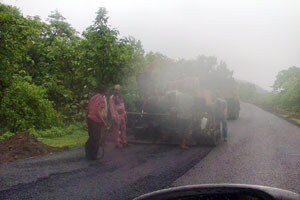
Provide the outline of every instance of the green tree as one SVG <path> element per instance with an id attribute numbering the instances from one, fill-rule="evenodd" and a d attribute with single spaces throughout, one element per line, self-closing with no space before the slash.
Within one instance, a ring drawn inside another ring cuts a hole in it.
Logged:
<path id="1" fill-rule="evenodd" d="M 57 36 L 70 38 L 74 37 L 77 33 L 75 29 L 71 27 L 71 25 L 70 24 L 66 22 L 66 18 L 62 16 L 62 14 L 57 11 L 59 10 L 54 10 L 56 11 L 52 11 L 47 20 L 50 22 L 50 26 L 51 34 L 53 37 L 57 37 Z"/>
<path id="2" fill-rule="evenodd" d="M 288 70 L 283 70 L 279 72 L 274 83 L 273 88 L 273 102 L 275 105 L 287 110 L 295 112 L 300 112 L 300 68 L 294 66 L 287 69 Z"/>
<path id="3" fill-rule="evenodd" d="M 43 129 L 51 127 L 53 125 L 58 125 L 60 122 L 59 114 L 55 110 L 51 101 L 47 100 L 46 91 L 44 88 L 31 83 L 31 77 L 18 77 L 13 80 L 12 85 L 5 90 L 0 109 L 0 114 L 1 118 L 6 130 L 13 132 L 19 131 L 23 131 L 27 130 L 31 128 Z"/>
<path id="4" fill-rule="evenodd" d="M 292 82 L 296 80 L 297 80 L 298 77 L 300 72 L 300 68 L 294 66 L 287 69 L 288 70 L 283 70 L 278 73 L 276 77 L 276 79 L 273 85 L 273 88 L 275 92 L 279 92 L 279 91 L 288 89 L 292 80 Z"/>
<path id="5" fill-rule="evenodd" d="M 14 7 L 5 5 L 0 2 L 0 103 L 3 96 L 4 90 L 10 85 L 14 75 L 18 73 L 22 68 L 23 63 L 27 60 L 25 53 L 30 45 L 31 46 L 33 42 L 32 38 L 36 33 L 36 28 L 31 20 L 29 20 L 23 17 L 18 9 Z"/>
<path id="6" fill-rule="evenodd" d="M 49 99 L 53 101 L 57 110 L 63 113 L 66 121 L 78 118 L 79 117 L 81 108 L 79 105 L 81 102 L 83 94 L 82 92 L 84 88 L 81 80 L 82 74 L 82 69 L 80 65 L 82 57 L 82 52 L 80 47 L 81 43 L 81 39 L 77 35 L 77 33 L 58 11 L 53 11 L 48 19 L 49 24 L 43 23 L 40 24 L 40 34 L 35 39 L 35 45 L 28 50 L 28 55 L 31 59 L 30 71 L 28 70 L 30 76 L 32 76 L 35 84 L 41 85 L 46 88 Z"/>
<path id="7" fill-rule="evenodd" d="M 85 40 L 83 40 L 83 49 L 85 49 L 85 66 L 89 69 L 89 73 L 96 79 L 92 83 L 92 87 L 99 83 L 111 85 L 117 83 L 123 83 L 126 78 L 136 71 L 137 63 L 143 62 L 143 56 L 144 52 L 139 41 L 137 41 L 132 37 L 120 39 L 119 37 L 119 33 L 116 29 L 112 28 L 107 24 L 108 20 L 107 11 L 103 8 L 99 8 L 94 24 L 88 28 L 83 34 Z"/>
<path id="8" fill-rule="evenodd" d="M 107 9 L 101 8 L 97 11 L 94 23 L 83 32 L 82 37 L 76 31 L 57 10 L 52 12 L 49 16 L 47 22 L 43 22 L 38 16 L 24 18 L 19 10 L 14 7 L 0 4 L 0 115 L 1 125 L 0 129 L 21 130 L 34 127 L 38 129 L 44 129 L 54 124 L 62 118 L 64 122 L 81 120 L 84 115 L 89 95 L 98 84 L 104 84 L 108 86 L 115 84 L 122 84 L 125 92 L 125 99 L 131 110 L 134 106 L 133 102 L 137 99 L 136 88 L 136 73 L 151 65 L 155 66 L 154 76 L 159 87 L 163 86 L 166 81 L 173 80 L 182 76 L 200 76 L 207 85 L 214 83 L 216 87 L 222 85 L 222 81 L 231 81 L 232 73 L 224 62 L 218 62 L 217 58 L 202 55 L 192 60 L 173 60 L 161 54 L 151 52 L 145 55 L 141 42 L 132 37 L 121 37 L 117 29 L 111 27 L 108 23 L 109 19 Z"/>

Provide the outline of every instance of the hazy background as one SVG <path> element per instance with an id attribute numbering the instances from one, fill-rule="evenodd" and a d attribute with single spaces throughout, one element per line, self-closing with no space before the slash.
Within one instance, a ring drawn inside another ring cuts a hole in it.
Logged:
<path id="1" fill-rule="evenodd" d="M 24 15 L 39 15 L 44 21 L 52 10 L 57 9 L 77 31 L 81 32 L 94 21 L 95 13 L 99 7 L 106 7 L 110 16 L 109 24 L 118 29 L 123 36 L 132 36 L 142 41 L 145 51 L 157 51 L 172 58 L 193 58 L 201 54 L 215 56 L 222 60 L 226 61 L 229 67 L 235 71 L 234 76 L 239 79 L 247 80 L 269 89 L 275 79 L 276 74 L 281 70 L 294 65 L 300 67 L 300 0 L 284 0 L 280 1 L 272 0 L 228 0 L 207 0 L 203 1 L 197 0 L 72 0 L 0 0 L 1 2 L 19 7 Z"/>

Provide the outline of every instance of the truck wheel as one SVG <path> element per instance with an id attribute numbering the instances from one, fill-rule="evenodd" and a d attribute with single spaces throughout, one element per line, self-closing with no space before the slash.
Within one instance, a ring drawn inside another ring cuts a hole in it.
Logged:
<path id="1" fill-rule="evenodd" d="M 233 114 L 233 115 L 232 119 L 235 120 L 237 120 L 239 117 L 239 111 L 237 110 L 235 110 Z"/>
<path id="2" fill-rule="evenodd" d="M 237 116 L 236 111 L 233 115 L 232 119 L 235 120 L 237 119 Z"/>
<path id="3" fill-rule="evenodd" d="M 216 130 L 214 132 L 213 130 L 208 140 L 208 145 L 213 147 L 217 146 L 221 139 L 221 135 L 220 131 Z"/>
<path id="4" fill-rule="evenodd" d="M 236 110 L 234 118 L 236 121 L 239 117 L 239 112 L 240 111 Z"/>

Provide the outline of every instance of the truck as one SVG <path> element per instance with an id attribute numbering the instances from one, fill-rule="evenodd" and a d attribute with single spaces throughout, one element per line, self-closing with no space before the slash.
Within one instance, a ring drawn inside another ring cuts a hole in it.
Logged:
<path id="1" fill-rule="evenodd" d="M 178 144 L 182 141 L 183 137 L 186 137 L 188 145 L 206 145 L 215 146 L 221 141 L 220 123 L 216 117 L 215 106 L 211 92 L 200 84 L 199 78 L 195 77 L 184 77 L 174 81 L 168 81 L 163 90 L 158 91 L 154 88 L 151 88 L 151 84 L 147 83 L 148 79 L 144 78 L 137 78 L 137 82 L 139 89 L 138 91 L 142 91 L 141 100 L 137 102 L 138 112 L 127 112 L 130 123 L 128 132 L 132 134 L 135 140 L 142 141 L 146 141 L 151 143 Z M 189 130 L 185 130 L 184 127 L 183 118 L 190 123 Z M 144 91 L 147 91 L 146 95 Z"/>
<path id="2" fill-rule="evenodd" d="M 225 80 L 223 84 L 221 85 L 219 90 L 221 93 L 221 95 L 220 96 L 226 100 L 227 104 L 227 119 L 234 120 L 238 119 L 239 117 L 240 105 L 239 96 L 238 85 L 236 81 L 232 78 Z"/>

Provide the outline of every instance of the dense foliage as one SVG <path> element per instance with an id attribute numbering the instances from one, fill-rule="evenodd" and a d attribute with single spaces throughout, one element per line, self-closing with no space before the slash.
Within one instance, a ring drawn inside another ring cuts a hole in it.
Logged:
<path id="1" fill-rule="evenodd" d="M 51 137 L 64 135 L 60 128 L 56 129 L 52 127 L 72 122 L 83 121 L 85 117 L 87 102 L 95 87 L 100 84 L 104 84 L 110 87 L 115 84 L 122 84 L 128 110 L 134 109 L 134 101 L 138 98 L 136 82 L 136 74 L 149 66 L 154 66 L 154 77 L 158 86 L 163 86 L 165 80 L 172 80 L 188 75 L 199 76 L 210 81 L 215 88 L 222 84 L 222 80 L 231 79 L 233 72 L 229 70 L 224 62 L 220 62 L 214 57 L 209 57 L 202 55 L 193 60 L 173 60 L 161 54 L 150 52 L 145 54 L 141 42 L 131 37 L 121 37 L 117 29 L 111 27 L 108 23 L 109 16 L 104 8 L 99 8 L 94 23 L 81 34 L 74 29 L 58 11 L 51 12 L 46 23 L 41 21 L 39 17 L 24 17 L 17 8 L 0 3 L 0 122 L 0 135 L 9 131 L 15 132 L 35 128 L 40 135 Z M 48 131 L 41 131 L 51 127 Z"/>
<path id="2" fill-rule="evenodd" d="M 287 69 L 288 70 L 283 70 L 279 72 L 274 83 L 273 88 L 273 104 L 279 107 L 292 112 L 300 113 L 300 68 L 294 66 Z"/>
<path id="3" fill-rule="evenodd" d="M 54 110 L 53 105 L 46 97 L 46 91 L 43 87 L 32 84 L 28 81 L 24 80 L 15 79 L 12 84 L 4 92 L 4 96 L 1 102 L 0 113 L 2 117 L 3 121 L 2 122 L 7 129 L 11 131 L 23 131 L 32 128 L 42 129 L 47 128 L 51 125 L 55 125 L 59 124 L 59 114 Z"/>
<path id="4" fill-rule="evenodd" d="M 1 131 L 21 131 L 29 128 L 44 129 L 58 124 L 62 120 L 66 122 L 77 121 L 84 118 L 87 101 L 93 90 L 99 84 L 112 85 L 118 83 L 126 85 L 137 70 L 143 66 L 144 54 L 141 43 L 133 38 L 121 38 L 117 30 L 109 26 L 107 13 L 104 8 L 100 8 L 96 16 L 94 24 L 87 28 L 81 36 L 71 26 L 58 11 L 51 12 L 46 23 L 42 22 L 38 16 L 25 18 L 17 8 L 0 3 L 0 107 Z"/>
<path id="5" fill-rule="evenodd" d="M 251 83 L 247 82 L 240 82 L 239 85 L 240 96 L 241 100 L 247 102 L 256 104 L 270 110 L 277 112 L 286 112 L 294 114 L 300 114 L 300 68 L 294 66 L 284 70 L 280 71 L 276 77 L 276 79 L 272 87 L 274 89 L 269 92 L 258 88 L 258 87 Z"/>

